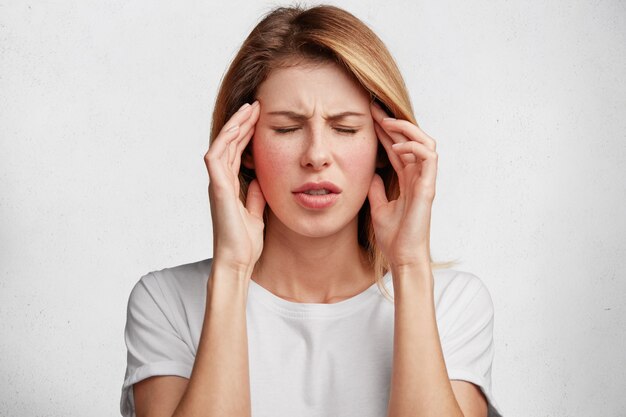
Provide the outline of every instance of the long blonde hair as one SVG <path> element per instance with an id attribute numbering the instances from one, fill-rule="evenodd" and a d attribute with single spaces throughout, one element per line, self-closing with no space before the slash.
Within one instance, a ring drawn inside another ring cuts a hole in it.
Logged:
<path id="1" fill-rule="evenodd" d="M 339 65 L 366 90 L 374 100 L 393 117 L 407 120 L 417 125 L 405 83 L 393 58 L 384 44 L 370 28 L 352 14 L 335 6 L 320 5 L 309 8 L 295 7 L 278 7 L 266 14 L 245 40 L 224 76 L 217 96 L 213 114 L 211 137 L 211 143 L 227 121 L 242 104 L 254 102 L 259 86 L 273 69 L 305 62 L 318 63 L 333 62 Z M 365 251 L 374 270 L 378 287 L 388 300 L 394 301 L 384 284 L 383 278 L 390 266 L 376 243 L 367 199 L 358 214 L 358 241 Z M 399 197 L 398 177 L 393 168 L 388 162 L 384 149 L 379 143 L 379 157 L 385 160 L 384 167 L 376 170 L 384 182 L 387 196 L 390 200 Z M 241 194 L 240 198 L 245 205 L 248 186 L 255 177 L 255 172 L 241 165 L 239 177 Z M 431 257 L 431 265 L 433 269 L 450 267 L 457 262 L 433 262 Z"/>

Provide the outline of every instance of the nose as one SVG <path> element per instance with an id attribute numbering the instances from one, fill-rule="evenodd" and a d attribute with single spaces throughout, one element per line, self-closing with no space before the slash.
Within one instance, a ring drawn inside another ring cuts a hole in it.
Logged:
<path id="1" fill-rule="evenodd" d="M 326 139 L 322 128 L 314 128 L 309 131 L 306 140 L 306 147 L 303 152 L 301 160 L 302 166 L 312 168 L 315 170 L 320 170 L 328 166 L 332 163 L 332 155 L 330 145 Z"/>

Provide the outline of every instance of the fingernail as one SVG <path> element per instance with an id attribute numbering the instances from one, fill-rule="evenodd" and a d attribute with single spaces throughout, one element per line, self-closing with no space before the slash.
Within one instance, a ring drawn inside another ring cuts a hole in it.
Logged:
<path id="1" fill-rule="evenodd" d="M 386 117 L 382 119 L 384 120 L 382 121 L 393 121 L 397 119 L 390 117 Z"/>
<path id="2" fill-rule="evenodd" d="M 252 105 L 252 106 L 256 106 L 255 107 L 259 105 L 260 104 L 258 100 L 255 100 Z"/>
<path id="3" fill-rule="evenodd" d="M 231 132 L 237 130 L 239 127 L 239 125 L 233 125 L 233 126 L 227 129 L 226 132 Z"/>
<path id="4" fill-rule="evenodd" d="M 248 107 L 249 106 L 251 105 L 248 103 L 246 103 L 240 107 L 238 111 L 240 111 Z"/>

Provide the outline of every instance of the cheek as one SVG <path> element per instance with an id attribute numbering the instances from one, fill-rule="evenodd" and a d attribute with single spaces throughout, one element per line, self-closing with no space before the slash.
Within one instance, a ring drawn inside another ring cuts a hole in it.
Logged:
<path id="1" fill-rule="evenodd" d="M 288 167 L 291 153 L 287 147 L 274 144 L 273 146 L 262 138 L 254 138 L 252 150 L 256 176 L 262 187 L 266 182 L 270 185 L 278 179 L 284 178 Z"/>
<path id="2" fill-rule="evenodd" d="M 378 147 L 377 139 L 363 138 L 361 143 L 355 144 L 350 144 L 348 148 L 339 153 L 343 162 L 343 166 L 353 174 L 357 178 L 365 177 L 370 180 L 375 171 L 376 165 L 376 159 Z"/>

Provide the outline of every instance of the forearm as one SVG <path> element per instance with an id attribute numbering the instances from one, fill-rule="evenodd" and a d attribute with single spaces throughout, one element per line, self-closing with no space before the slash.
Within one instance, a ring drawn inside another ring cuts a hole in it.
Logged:
<path id="1" fill-rule="evenodd" d="M 395 305 L 394 340 L 393 362 L 388 417 L 463 417 L 462 412 L 456 400 L 447 374 L 436 321 L 432 271 L 429 264 L 418 268 L 392 269 Z"/>
<path id="2" fill-rule="evenodd" d="M 214 263 L 207 285 L 207 303 L 202 331 L 192 373 L 185 393 L 175 412 L 173 417 L 249 417 L 251 413 L 247 333 L 246 320 L 246 308 L 249 280 L 245 273 L 235 273 L 221 268 Z"/>

